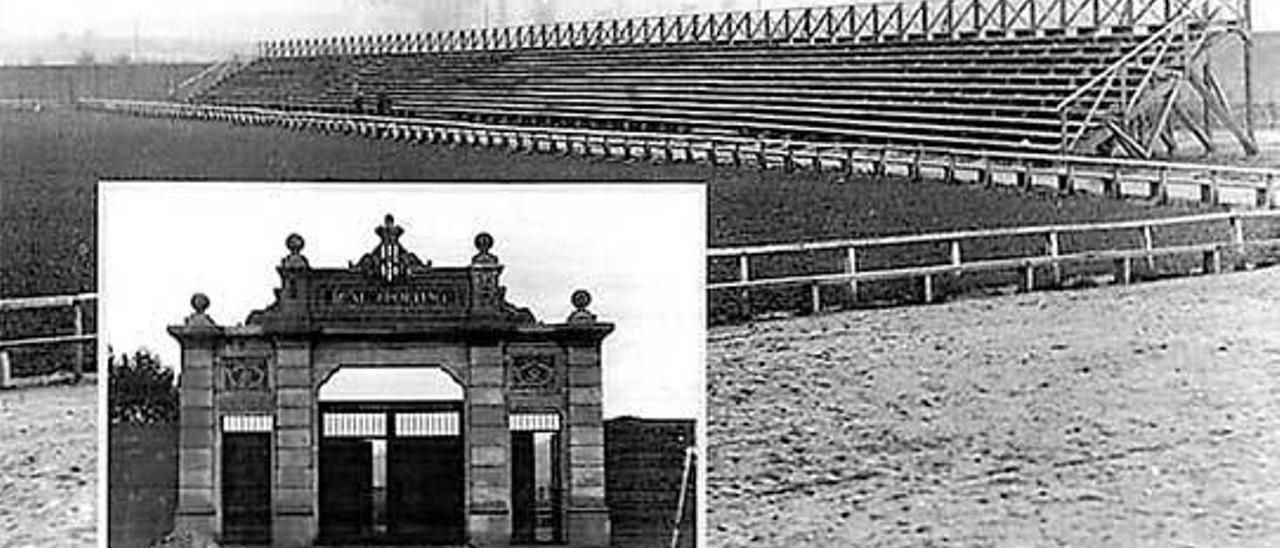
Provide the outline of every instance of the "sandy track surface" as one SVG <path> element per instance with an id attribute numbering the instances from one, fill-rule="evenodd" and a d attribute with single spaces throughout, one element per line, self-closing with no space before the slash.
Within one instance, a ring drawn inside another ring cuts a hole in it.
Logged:
<path id="1" fill-rule="evenodd" d="M 922 307 L 865 311 L 711 330 L 709 347 L 709 546 L 1280 546 L 1280 270 L 1261 271 L 1080 291 L 1039 293 Z"/>
<path id="2" fill-rule="evenodd" d="M 87 384 L 19 389 L 0 392 L 0 547 L 89 547 L 97 545 L 95 506 L 97 478 L 96 386 Z"/>

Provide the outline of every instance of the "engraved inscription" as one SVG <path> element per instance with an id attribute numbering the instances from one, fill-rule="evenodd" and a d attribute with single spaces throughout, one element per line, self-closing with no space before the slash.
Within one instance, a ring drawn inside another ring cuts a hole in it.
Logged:
<path id="1" fill-rule="evenodd" d="M 360 305 L 386 305 L 412 307 L 453 307 L 461 304 L 456 292 L 448 290 L 406 287 L 377 287 L 375 288 L 335 288 L 328 292 L 327 302 L 331 304 Z"/>

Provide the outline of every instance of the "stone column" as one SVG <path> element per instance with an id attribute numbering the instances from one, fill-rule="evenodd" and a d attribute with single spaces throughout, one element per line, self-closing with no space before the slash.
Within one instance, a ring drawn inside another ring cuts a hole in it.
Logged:
<path id="1" fill-rule="evenodd" d="M 598 342 L 590 345 L 569 347 L 567 357 L 570 381 L 568 439 L 569 453 L 567 515 L 567 540 L 574 546 L 607 546 L 610 540 L 609 519 L 605 498 L 604 441 L 601 399 L 601 362 Z"/>
<path id="2" fill-rule="evenodd" d="M 309 547 L 318 532 L 317 509 L 317 452 L 314 447 L 316 438 L 315 418 L 316 414 L 315 393 L 312 383 L 312 351 L 310 342 L 293 340 L 279 340 L 276 347 L 275 386 L 276 423 L 274 435 L 274 461 L 272 499 L 273 529 L 274 546 Z"/>
<path id="3" fill-rule="evenodd" d="M 183 325 L 169 327 L 169 333 L 181 343 L 181 369 L 178 383 L 180 403 L 180 426 L 178 460 L 178 503 L 175 518 L 175 528 L 215 537 L 219 534 L 216 484 L 217 428 L 213 394 L 214 388 L 214 349 L 222 332 L 205 313 L 209 305 L 208 297 L 198 293 L 191 300 L 195 312 L 187 317 Z"/>
<path id="4" fill-rule="evenodd" d="M 468 530 L 471 541 L 478 546 L 504 546 L 509 544 L 511 535 L 511 485 L 509 451 L 510 439 L 504 390 L 504 356 L 501 348 L 496 343 L 470 347 L 470 372 L 467 393 L 467 416 L 469 426 L 465 441 L 468 448 Z"/>

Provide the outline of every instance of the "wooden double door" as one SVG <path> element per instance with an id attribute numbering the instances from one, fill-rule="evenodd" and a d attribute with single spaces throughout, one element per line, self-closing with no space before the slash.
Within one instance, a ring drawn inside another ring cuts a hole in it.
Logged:
<path id="1" fill-rule="evenodd" d="M 327 543 L 433 544 L 460 544 L 466 541 L 464 496 L 465 482 L 464 442 L 460 433 L 416 436 L 398 435 L 393 429 L 382 436 L 326 436 L 322 438 L 320 450 L 320 538 Z M 389 413 L 385 425 L 396 425 L 395 413 Z"/>

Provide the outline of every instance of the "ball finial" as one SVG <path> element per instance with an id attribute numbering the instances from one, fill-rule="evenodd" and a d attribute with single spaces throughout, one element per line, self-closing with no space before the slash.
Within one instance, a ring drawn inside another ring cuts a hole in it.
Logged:
<path id="1" fill-rule="evenodd" d="M 204 293 L 195 293 L 191 298 L 190 304 L 197 314 L 204 314 L 210 305 L 210 299 Z"/>
<path id="2" fill-rule="evenodd" d="M 285 245 L 291 254 L 298 254 L 303 248 L 305 244 L 305 241 L 302 236 L 296 233 L 291 233 L 286 239 Z"/>
<path id="3" fill-rule="evenodd" d="M 571 304 L 578 310 L 585 310 L 591 303 L 592 298 L 589 292 L 585 290 L 581 289 L 574 291 L 571 297 Z"/>
<path id="4" fill-rule="evenodd" d="M 494 239 L 488 232 L 481 232 L 474 237 L 474 245 L 477 250 L 482 253 L 488 253 L 494 244 Z"/>

